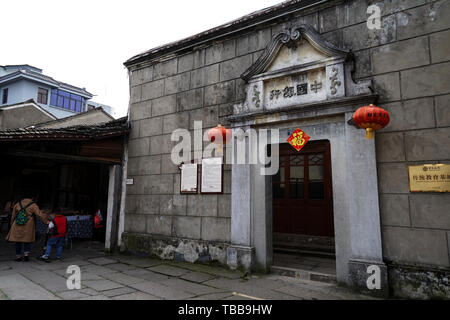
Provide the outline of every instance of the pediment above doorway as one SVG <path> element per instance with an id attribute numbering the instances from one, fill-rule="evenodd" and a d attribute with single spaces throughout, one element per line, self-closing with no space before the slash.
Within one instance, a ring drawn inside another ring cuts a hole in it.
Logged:
<path id="1" fill-rule="evenodd" d="M 266 113 L 273 113 L 295 107 L 295 108 L 317 103 L 323 101 L 339 100 L 354 96 L 372 94 L 370 89 L 371 81 L 367 80 L 355 83 L 352 78 L 354 63 L 354 57 L 350 50 L 337 47 L 325 40 L 310 25 L 300 25 L 289 30 L 285 30 L 274 35 L 257 61 L 242 74 L 241 78 L 246 81 L 246 98 L 242 103 L 234 105 L 234 113 L 232 117 L 243 115 Z"/>

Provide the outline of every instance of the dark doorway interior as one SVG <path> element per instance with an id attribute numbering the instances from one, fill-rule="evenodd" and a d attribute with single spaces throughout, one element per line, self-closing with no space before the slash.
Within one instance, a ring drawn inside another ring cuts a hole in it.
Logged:
<path id="1" fill-rule="evenodd" d="M 79 229 L 83 228 L 83 232 L 73 232 L 74 238 L 69 239 L 74 241 L 95 240 L 104 243 L 108 194 L 109 169 L 108 165 L 99 163 L 76 162 L 25 157 L 16 157 L 9 155 L 0 159 L 0 207 L 3 215 L 10 213 L 8 209 L 8 204 L 13 204 L 26 195 L 31 193 L 37 195 L 36 202 L 42 211 L 48 214 L 57 209 L 71 221 L 69 225 L 75 225 Z M 98 229 L 93 228 L 94 214 L 99 208 L 104 220 L 103 227 Z M 42 238 L 45 228 L 41 221 L 36 221 L 36 239 Z M 2 234 L 6 234 L 8 226 L 2 225 Z M 84 230 L 88 227 L 90 231 Z M 79 239 L 75 235 L 80 235 Z"/>
<path id="2" fill-rule="evenodd" d="M 33 127 L 0 130 L 0 211 L 0 232 L 4 233 L 5 214 L 12 212 L 10 204 L 23 197 L 24 191 L 30 190 L 39 197 L 36 202 L 44 213 L 59 211 L 67 217 L 68 225 L 66 239 L 92 239 L 92 229 L 95 229 L 94 238 L 105 242 L 105 232 L 108 207 L 113 218 L 108 224 L 111 229 L 111 234 L 116 234 L 118 204 L 120 200 L 120 171 L 126 138 L 130 128 L 127 116 L 119 119 L 104 123 L 66 127 L 62 126 L 57 128 Z M 104 222 L 97 221 L 102 228 L 94 228 L 94 215 L 99 208 Z M 111 171 L 116 178 L 111 183 L 115 190 L 108 199 L 109 177 Z M 116 245 L 116 236 L 111 236 L 107 244 L 107 250 L 111 250 Z M 42 230 L 36 222 L 36 232 L 46 233 L 46 225 L 42 224 Z"/>
<path id="3" fill-rule="evenodd" d="M 333 196 L 332 191 L 330 145 L 329 141 L 309 141 L 302 150 L 298 152 L 293 147 L 286 143 L 279 146 L 280 154 L 280 170 L 272 179 L 273 202 L 274 260 L 274 265 L 303 269 L 307 267 L 316 268 L 322 266 L 329 272 L 334 271 L 334 253 L 335 255 L 333 212 Z"/>

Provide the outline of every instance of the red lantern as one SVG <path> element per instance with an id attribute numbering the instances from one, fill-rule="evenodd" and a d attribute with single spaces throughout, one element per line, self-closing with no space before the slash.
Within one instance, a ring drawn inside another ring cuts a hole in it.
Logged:
<path id="1" fill-rule="evenodd" d="M 389 123 L 390 119 L 388 112 L 382 108 L 370 104 L 370 106 L 364 106 L 357 109 L 353 115 L 353 121 L 358 128 L 366 129 L 366 139 L 374 139 L 374 130 L 379 130 L 385 127 Z"/>
<path id="2" fill-rule="evenodd" d="M 218 144 L 218 152 L 222 152 L 222 147 L 221 149 L 222 144 L 226 144 L 231 138 L 231 130 L 225 128 L 220 125 L 222 124 L 218 124 L 218 126 L 209 130 L 208 133 L 208 137 L 210 141 L 215 143 Z M 221 136 L 222 137 L 222 141 L 221 142 L 219 138 L 216 142 L 216 137 L 220 137 Z"/>

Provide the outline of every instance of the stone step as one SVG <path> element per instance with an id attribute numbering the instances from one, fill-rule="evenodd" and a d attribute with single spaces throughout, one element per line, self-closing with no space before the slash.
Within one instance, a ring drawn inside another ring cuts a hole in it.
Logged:
<path id="1" fill-rule="evenodd" d="M 322 252 L 326 253 L 326 256 L 332 256 L 335 252 L 335 245 L 334 238 L 328 237 L 306 235 L 290 234 L 274 233 L 274 238 L 273 242 L 275 248 L 287 252 L 294 252 L 298 253 L 305 252 Z"/>
<path id="2" fill-rule="evenodd" d="M 292 268 L 277 266 L 273 265 L 270 269 L 271 273 L 279 275 L 293 277 L 299 279 L 305 280 L 322 282 L 329 283 L 337 283 L 336 275 L 330 274 L 322 273 L 310 270 L 307 270 Z"/>
<path id="3" fill-rule="evenodd" d="M 288 247 L 284 246 L 282 247 L 274 247 L 274 252 L 287 253 L 303 254 L 304 255 L 320 257 L 333 258 L 335 258 L 335 253 L 333 252 L 328 251 L 316 250 L 316 248 L 310 249 L 311 248 L 306 249 L 304 248 Z"/>
<path id="4" fill-rule="evenodd" d="M 281 243 L 288 243 L 298 245 L 308 245 L 312 244 L 324 246 L 335 247 L 335 241 L 333 237 L 317 236 L 309 235 L 293 234 L 275 233 L 274 231 L 273 239 L 274 243 L 280 242 Z"/>
<path id="5" fill-rule="evenodd" d="M 280 242 L 278 241 L 273 243 L 275 247 L 279 247 L 296 248 L 294 247 L 301 248 L 305 248 L 305 249 L 309 248 L 314 250 L 332 252 L 336 251 L 334 246 L 323 245 L 312 243 L 308 244 L 302 243 L 284 242 Z"/>

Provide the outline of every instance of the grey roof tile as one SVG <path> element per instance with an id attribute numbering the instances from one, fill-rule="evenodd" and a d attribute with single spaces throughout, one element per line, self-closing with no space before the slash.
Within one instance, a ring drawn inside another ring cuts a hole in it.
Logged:
<path id="1" fill-rule="evenodd" d="M 130 126 L 127 116 L 122 118 L 104 123 L 95 125 L 81 125 L 63 128 L 47 129 L 43 129 L 31 127 L 27 128 L 20 128 L 0 130 L 0 142 L 12 141 L 45 140 L 90 140 L 101 139 L 109 137 L 125 135 L 129 132 Z"/>

